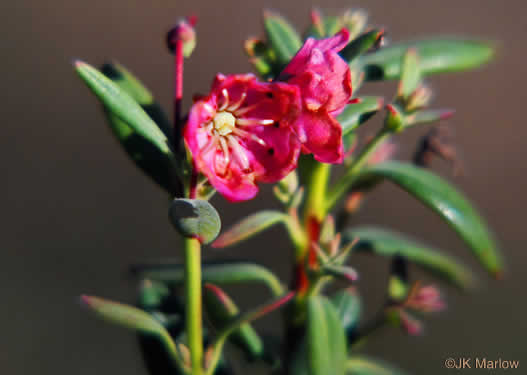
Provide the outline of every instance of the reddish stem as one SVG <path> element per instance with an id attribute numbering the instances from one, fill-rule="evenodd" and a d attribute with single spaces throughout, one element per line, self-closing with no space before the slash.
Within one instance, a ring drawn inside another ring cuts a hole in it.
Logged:
<path id="1" fill-rule="evenodd" d="M 174 144 L 179 145 L 179 141 L 181 137 L 181 108 L 183 93 L 183 68 L 184 64 L 183 49 L 183 42 L 179 37 L 175 42 L 175 56 L 174 61 L 175 65 L 174 70 Z"/>

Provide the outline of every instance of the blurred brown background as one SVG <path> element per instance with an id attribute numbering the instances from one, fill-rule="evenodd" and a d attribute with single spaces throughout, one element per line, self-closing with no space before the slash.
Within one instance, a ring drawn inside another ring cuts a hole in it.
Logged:
<path id="1" fill-rule="evenodd" d="M 335 12 L 351 7 L 367 8 L 373 25 L 386 27 L 391 40 L 445 33 L 478 36 L 498 41 L 501 46 L 496 60 L 479 71 L 435 77 L 429 80 L 437 91 L 436 107 L 456 107 L 457 113 L 451 121 L 468 173 L 455 181 L 479 207 L 499 237 L 509 267 L 503 282 L 492 281 L 482 271 L 479 290 L 468 296 L 447 288 L 448 312 L 427 319 L 425 337 L 409 338 L 392 329 L 371 341 L 366 352 L 392 361 L 416 374 L 443 374 L 446 357 L 474 356 L 520 360 L 522 368 L 527 366 L 525 342 L 527 303 L 525 297 L 527 255 L 524 248 L 526 127 L 525 122 L 526 53 L 527 27 L 524 1 L 445 0 L 441 1 L 346 1 L 342 0 L 308 1 L 162 0 L 149 2 L 136 0 L 48 1 L 17 0 L 3 3 L 1 15 L 2 129 L 1 141 L 4 208 L 2 218 L 0 337 L 0 374 L 145 374 L 133 334 L 101 323 L 80 309 L 75 298 L 83 292 L 132 302 L 134 287 L 123 275 L 127 265 L 135 261 L 179 255 L 177 238 L 167 221 L 167 200 L 162 191 L 136 170 L 110 136 L 95 100 L 72 71 L 71 60 L 78 57 L 97 65 L 112 57 L 126 65 L 147 83 L 166 108 L 170 108 L 171 59 L 164 47 L 164 33 L 177 18 L 193 13 L 199 16 L 197 49 L 186 67 L 186 105 L 192 93 L 206 92 L 215 73 L 245 72 L 250 69 L 240 46 L 244 38 L 262 33 L 261 10 L 265 7 L 279 10 L 300 28 L 306 26 L 311 5 Z M 440 220 L 402 192 L 386 185 L 372 195 L 356 223 L 389 225 L 422 238 L 476 265 L 466 248 Z M 290 255 L 281 229 L 274 229 L 248 243 L 222 252 L 207 250 L 206 257 L 249 258 L 271 267 L 286 280 Z M 370 304 L 379 303 L 386 278 L 387 262 L 369 258 L 358 265 Z M 215 201 L 226 226 L 271 200 L 268 192 L 252 202 L 231 206 L 219 197 Z M 400 144 L 399 158 L 408 158 L 424 129 L 417 129 L 397 138 Z M 243 306 L 255 305 L 265 290 L 236 289 L 245 298 Z M 393 95 L 394 84 L 364 86 L 362 93 Z M 273 319 L 257 324 L 263 329 L 273 329 Z M 451 178 L 443 166 L 440 172 Z"/>

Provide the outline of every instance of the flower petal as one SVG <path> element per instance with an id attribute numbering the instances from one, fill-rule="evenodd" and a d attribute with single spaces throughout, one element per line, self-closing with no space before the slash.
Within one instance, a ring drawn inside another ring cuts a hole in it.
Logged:
<path id="1" fill-rule="evenodd" d="M 313 153 L 314 158 L 320 162 L 331 163 L 341 163 L 343 159 L 342 129 L 339 123 L 328 113 L 322 109 L 316 112 L 310 111 L 304 111 L 298 118 L 295 124 L 295 129 L 299 138 L 303 143 L 303 151 L 306 153 Z"/>
<path id="2" fill-rule="evenodd" d="M 309 38 L 280 75 L 279 79 L 299 86 L 304 103 L 310 110 L 316 110 L 324 106 L 328 113 L 341 110 L 352 95 L 351 74 L 348 64 L 337 54 L 347 43 L 349 39 L 349 33 L 345 28 L 332 37 L 319 40 Z"/>

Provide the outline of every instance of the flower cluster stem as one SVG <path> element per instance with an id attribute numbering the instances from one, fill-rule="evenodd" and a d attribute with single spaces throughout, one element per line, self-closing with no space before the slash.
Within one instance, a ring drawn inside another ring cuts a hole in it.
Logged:
<path id="1" fill-rule="evenodd" d="M 371 142 L 370 141 L 358 156 L 344 175 L 337 182 L 335 186 L 328 194 L 325 203 L 324 212 L 328 212 L 349 189 L 356 180 L 360 171 L 368 161 L 375 150 L 390 136 L 391 132 L 383 127 Z"/>
<path id="2" fill-rule="evenodd" d="M 185 279 L 186 321 L 186 331 L 187 335 L 191 361 L 192 375 L 203 375 L 203 369 L 202 365 L 203 361 L 202 319 L 201 262 L 201 245 L 197 239 L 189 238 L 184 238 L 185 262 Z"/>
<path id="3" fill-rule="evenodd" d="M 175 43 L 176 45 L 175 49 L 174 62 L 174 142 L 177 148 L 179 146 L 177 142 L 181 137 L 182 128 L 181 119 L 181 112 L 183 93 L 183 72 L 184 66 L 183 45 L 183 41 L 179 38 Z"/>

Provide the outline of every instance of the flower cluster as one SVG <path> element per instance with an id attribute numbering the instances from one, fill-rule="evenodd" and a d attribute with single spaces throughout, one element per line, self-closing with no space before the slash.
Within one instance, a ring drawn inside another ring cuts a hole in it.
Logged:
<path id="1" fill-rule="evenodd" d="M 342 130 L 334 116 L 342 111 L 352 95 L 351 74 L 348 65 L 337 53 L 349 42 L 349 32 L 344 28 L 334 36 L 319 40 L 309 38 L 274 82 L 260 82 L 253 74 L 216 75 L 210 94 L 198 99 L 191 108 L 184 132 L 185 141 L 192 155 L 195 167 L 206 176 L 214 188 L 231 201 L 241 201 L 251 199 L 258 193 L 258 182 L 272 183 L 280 180 L 296 167 L 300 152 L 312 154 L 317 161 L 328 163 L 340 163 L 343 159 Z"/>

